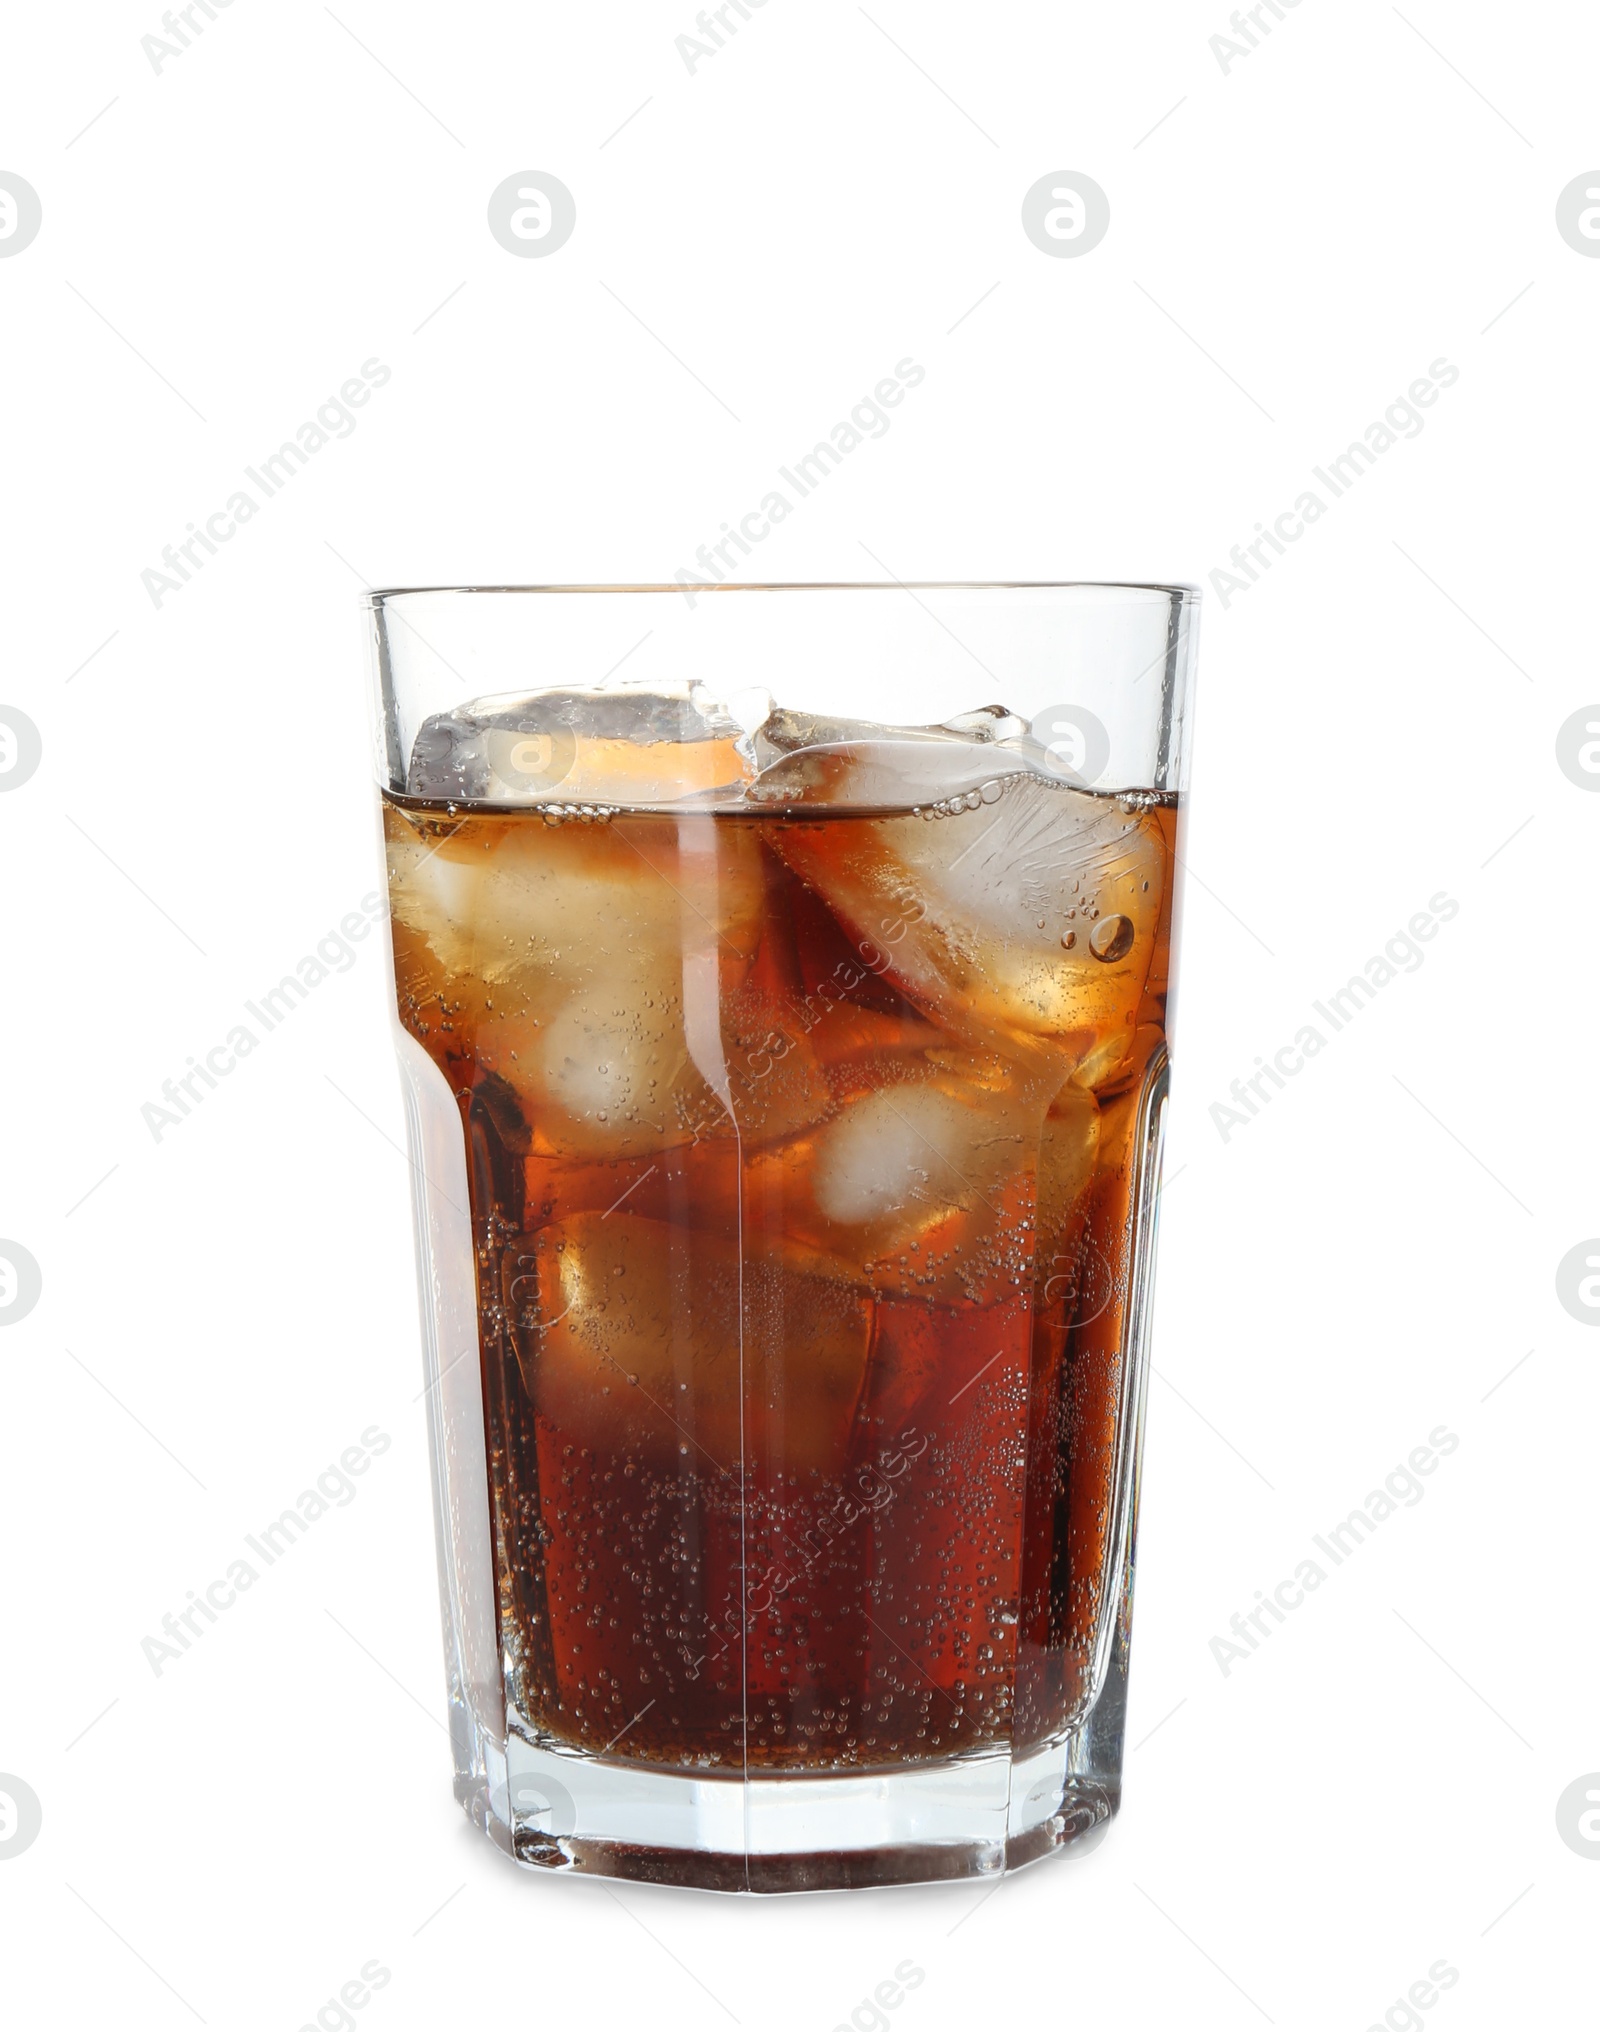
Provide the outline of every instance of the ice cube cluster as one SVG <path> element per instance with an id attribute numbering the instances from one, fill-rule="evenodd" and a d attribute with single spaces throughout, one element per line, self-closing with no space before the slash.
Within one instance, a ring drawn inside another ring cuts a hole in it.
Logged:
<path id="1" fill-rule="evenodd" d="M 674 685 L 542 690 L 478 700 L 427 720 L 416 735 L 404 788 L 408 796 L 455 805 L 650 808 L 785 808 L 820 803 L 856 810 L 957 809 L 995 800 L 1006 777 L 1029 771 L 1051 774 L 1025 720 L 999 704 L 977 709 L 938 725 L 905 728 L 780 708 L 757 687 L 726 698 L 697 683 Z"/>

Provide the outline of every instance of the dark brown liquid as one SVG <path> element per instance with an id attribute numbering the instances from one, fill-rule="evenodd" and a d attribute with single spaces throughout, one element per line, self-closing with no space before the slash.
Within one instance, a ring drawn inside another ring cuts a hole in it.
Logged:
<path id="1" fill-rule="evenodd" d="M 503 1657 L 513 1710 L 537 1736 L 682 1770 L 896 1765 L 1058 1731 L 1081 1705 L 1101 1624 L 1122 1410 L 1129 1261 L 1145 1093 L 1163 1058 L 1177 810 L 1165 800 L 1095 798 L 1029 776 L 946 814 L 607 811 L 587 818 L 385 801 L 400 1018 L 450 1082 L 467 1138 Z"/>

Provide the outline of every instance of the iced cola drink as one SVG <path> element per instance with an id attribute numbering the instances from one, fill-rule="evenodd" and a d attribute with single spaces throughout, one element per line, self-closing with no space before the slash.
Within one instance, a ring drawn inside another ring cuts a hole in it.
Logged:
<path id="1" fill-rule="evenodd" d="M 507 1740 L 541 1756 L 531 1831 L 512 1827 L 526 1860 L 586 1859 L 562 1822 L 584 1768 L 661 1780 L 857 1779 L 977 1768 L 998 1754 L 1015 1769 L 1080 1728 L 1104 1681 L 1127 1588 L 1142 1264 L 1165 1064 L 1179 797 L 1155 784 L 1096 791 L 1024 716 L 998 704 L 916 727 L 805 713 L 759 692 L 681 681 L 547 687 L 464 702 L 423 719 L 383 803 L 399 1022 L 442 1081 L 457 1121 L 475 1292 L 494 1637 Z"/>

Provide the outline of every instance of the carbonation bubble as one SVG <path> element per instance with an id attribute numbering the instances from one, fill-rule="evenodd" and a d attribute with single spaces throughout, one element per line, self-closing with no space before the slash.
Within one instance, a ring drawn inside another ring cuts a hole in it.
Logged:
<path id="1" fill-rule="evenodd" d="M 1129 952 L 1134 940 L 1134 927 L 1129 917 L 1119 914 L 1098 919 L 1089 936 L 1089 945 L 1096 957 L 1107 962 L 1119 960 Z"/>

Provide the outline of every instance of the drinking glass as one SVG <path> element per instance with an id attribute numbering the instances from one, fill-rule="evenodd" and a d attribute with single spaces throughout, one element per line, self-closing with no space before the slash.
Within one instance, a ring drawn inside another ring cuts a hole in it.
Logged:
<path id="1" fill-rule="evenodd" d="M 377 766 L 391 907 L 397 1043 L 407 1119 L 456 1793 L 478 1825 L 522 1864 L 724 1889 L 770 1891 L 987 1876 L 1093 1835 L 1119 1803 L 1140 1454 L 1198 595 L 1184 585 L 894 585 L 434 588 L 368 595 Z"/>

